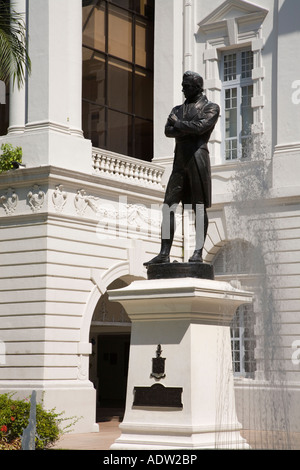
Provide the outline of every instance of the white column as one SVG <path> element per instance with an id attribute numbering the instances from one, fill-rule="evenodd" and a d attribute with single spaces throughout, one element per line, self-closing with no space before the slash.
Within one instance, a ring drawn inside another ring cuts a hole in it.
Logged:
<path id="1" fill-rule="evenodd" d="M 193 0 L 185 0 L 184 9 L 184 45 L 183 70 L 185 71 L 190 70 L 194 70 L 193 49 L 194 30 L 193 25 L 193 21 L 194 17 L 193 12 Z"/>
<path id="2" fill-rule="evenodd" d="M 25 125 L 26 101 L 26 87 L 25 83 L 19 90 L 16 82 L 14 85 L 11 78 L 10 87 L 9 124 L 8 134 L 17 134 L 24 131 Z M 26 0 L 14 0 L 13 8 L 16 12 L 24 14 L 24 21 L 26 21 Z"/>
<path id="3" fill-rule="evenodd" d="M 71 132 L 82 136 L 81 125 L 81 104 L 82 62 L 82 4 L 80 0 L 45 0 L 41 2 L 37 0 L 29 0 L 29 30 L 30 36 L 29 51 L 32 62 L 32 74 L 28 83 L 29 93 L 28 118 L 27 127 L 47 127 L 56 128 L 63 132 Z"/>
<path id="4" fill-rule="evenodd" d="M 28 82 L 28 128 L 48 128 L 57 129 L 63 132 L 68 132 L 69 108 L 68 104 L 69 86 L 69 29 L 70 15 L 72 18 L 72 9 L 69 9 L 69 0 L 30 0 L 28 13 L 29 31 L 29 53 L 32 63 L 32 72 Z"/>
<path id="5" fill-rule="evenodd" d="M 174 147 L 174 139 L 165 138 L 164 129 L 167 118 L 173 106 L 183 103 L 183 96 L 181 90 L 181 85 L 183 70 L 183 4 L 182 0 L 164 0 L 156 3 L 155 10 L 155 15 L 156 19 L 155 23 L 154 68 L 154 161 L 159 164 L 172 163 Z M 165 176 L 167 179 L 167 172 Z"/>
<path id="6" fill-rule="evenodd" d="M 82 55 L 82 0 L 68 0 L 68 10 L 72 12 L 72 16 L 69 14 L 68 21 L 68 45 L 69 53 L 68 51 L 69 69 L 69 125 L 71 134 L 82 136 Z"/>
<path id="7" fill-rule="evenodd" d="M 80 0 L 29 0 L 28 5 L 28 16 L 29 54 L 32 66 L 32 71 L 28 81 L 27 120 L 25 127 L 25 135 L 22 141 L 23 155 L 23 160 L 27 167 L 45 165 L 51 165 L 88 173 L 92 173 L 92 161 L 91 142 L 83 138 L 81 127 L 81 112 L 82 52 L 82 4 Z"/>

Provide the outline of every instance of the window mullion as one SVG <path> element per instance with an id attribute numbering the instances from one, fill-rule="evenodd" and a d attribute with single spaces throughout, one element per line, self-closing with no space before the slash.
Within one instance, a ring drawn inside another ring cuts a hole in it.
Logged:
<path id="1" fill-rule="evenodd" d="M 241 151 L 242 145 L 242 88 L 240 84 L 237 88 L 237 134 L 238 146 L 238 150 L 237 155 L 238 153 L 238 159 L 240 159 L 242 155 Z"/>
<path id="2" fill-rule="evenodd" d="M 245 375 L 246 371 L 245 370 L 245 336 L 244 317 L 244 310 L 243 306 L 241 307 L 240 308 L 240 316 L 239 314 L 240 322 L 240 333 L 239 331 L 240 337 L 240 366 L 241 366 L 240 370 L 243 375 Z"/>

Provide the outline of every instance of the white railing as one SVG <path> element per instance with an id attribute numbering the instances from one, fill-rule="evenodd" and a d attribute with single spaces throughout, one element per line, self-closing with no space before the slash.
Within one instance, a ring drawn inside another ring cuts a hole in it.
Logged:
<path id="1" fill-rule="evenodd" d="M 114 179 L 125 181 L 130 184 L 154 187 L 158 189 L 162 189 L 162 183 L 161 185 L 162 176 L 164 172 L 164 168 L 158 165 L 148 162 L 97 148 L 92 148 L 93 166 L 93 170 L 94 174 Z"/>

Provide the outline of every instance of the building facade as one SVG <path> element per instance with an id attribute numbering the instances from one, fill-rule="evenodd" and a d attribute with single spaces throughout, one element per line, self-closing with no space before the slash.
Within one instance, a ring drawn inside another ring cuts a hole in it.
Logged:
<path id="1" fill-rule="evenodd" d="M 75 432 L 97 431 L 96 408 L 100 406 L 123 406 L 130 335 L 130 323 L 125 311 L 108 301 L 107 290 L 147 277 L 142 263 L 158 252 L 160 241 L 160 211 L 166 183 L 172 166 L 174 142 L 163 135 L 166 119 L 173 106 L 182 102 L 181 82 L 183 71 L 194 70 L 203 75 L 206 96 L 220 105 L 221 115 L 210 142 L 213 186 L 213 204 L 209 212 L 209 228 L 205 248 L 205 261 L 214 264 L 216 277 L 255 292 L 253 306 L 239 309 L 232 326 L 232 344 L 236 399 L 239 418 L 244 428 L 299 431 L 300 413 L 299 327 L 300 226 L 298 169 L 299 165 L 300 67 L 296 59 L 300 33 L 297 20 L 300 7 L 297 0 L 212 0 L 209 5 L 201 0 L 112 1 L 48 0 L 17 0 L 16 8 L 25 13 L 32 70 L 25 87 L 20 90 L 10 87 L 8 129 L 0 141 L 22 146 L 24 167 L 0 175 L 1 263 L 0 339 L 1 343 L 0 389 L 28 396 L 34 389 L 43 397 L 45 406 L 65 411 L 66 416 L 80 415 Z M 193 233 L 189 223 L 179 210 L 176 236 L 172 252 L 172 260 L 187 260 L 193 247 Z"/>

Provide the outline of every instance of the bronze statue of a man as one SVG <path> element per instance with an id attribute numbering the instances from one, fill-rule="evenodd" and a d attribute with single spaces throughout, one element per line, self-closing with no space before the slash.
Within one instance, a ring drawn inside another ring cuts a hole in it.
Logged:
<path id="1" fill-rule="evenodd" d="M 176 139 L 175 154 L 172 172 L 166 190 L 163 207 L 161 251 L 158 255 L 144 264 L 145 266 L 161 263 L 168 263 L 175 230 L 175 218 L 174 209 L 180 203 L 191 206 L 195 214 L 198 206 L 204 207 L 203 235 L 200 248 L 196 243 L 196 249 L 188 262 L 203 262 L 202 251 L 208 228 L 208 218 L 206 209 L 211 206 L 211 174 L 209 154 L 207 145 L 212 132 L 219 117 L 220 109 L 218 105 L 209 101 L 203 93 L 203 78 L 197 73 L 188 71 L 183 74 L 182 88 L 185 98 L 184 103 L 172 109 L 165 127 L 165 136 Z"/>

